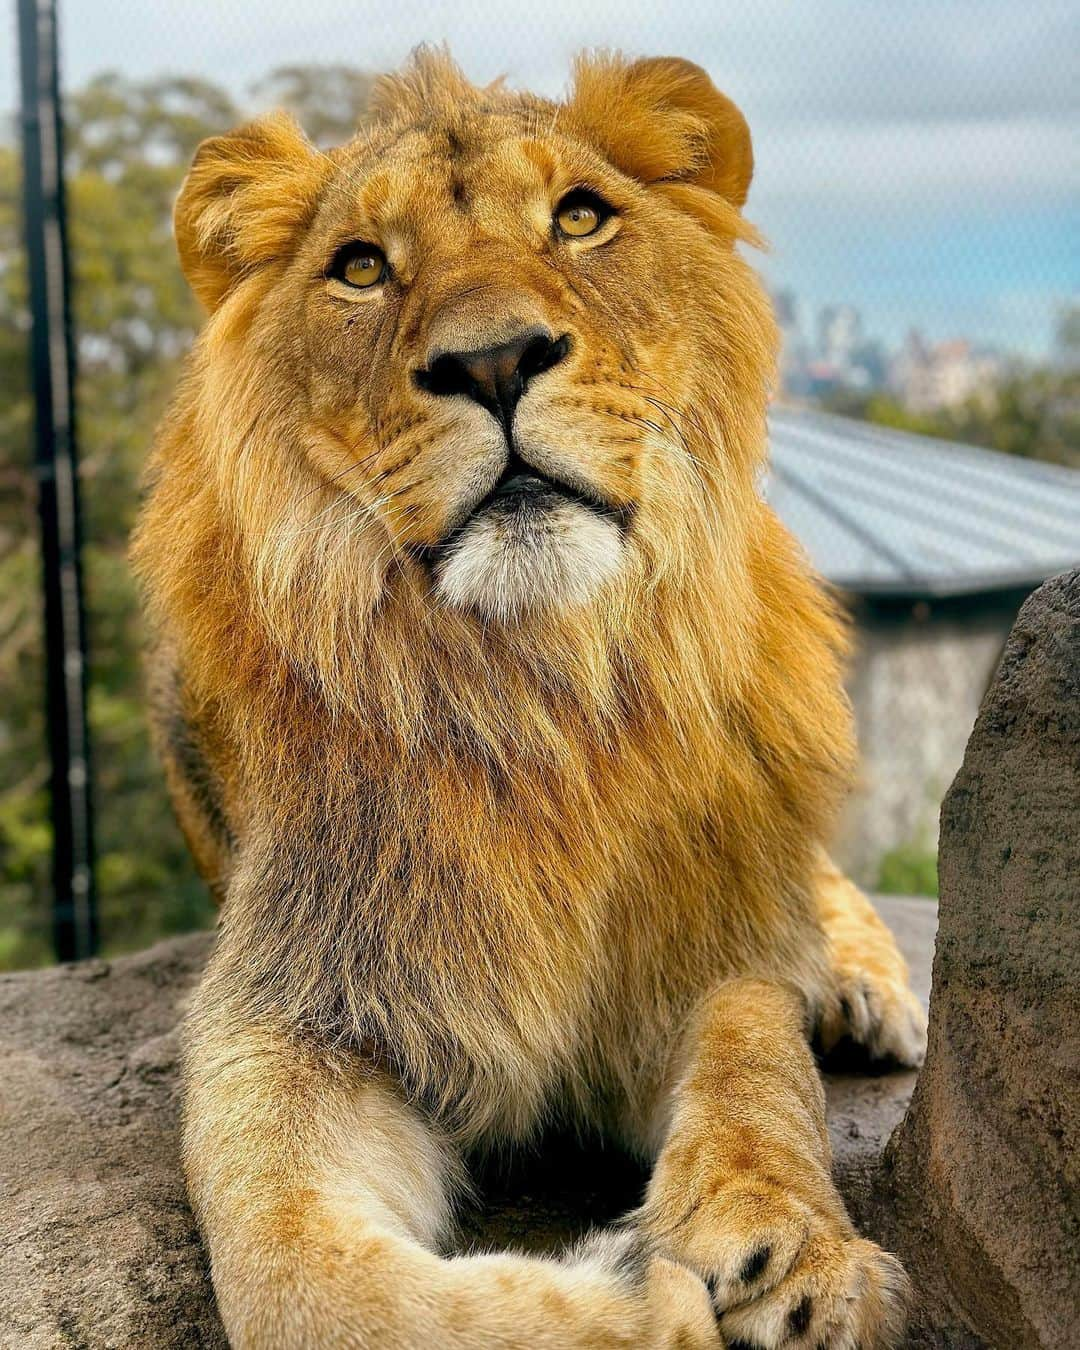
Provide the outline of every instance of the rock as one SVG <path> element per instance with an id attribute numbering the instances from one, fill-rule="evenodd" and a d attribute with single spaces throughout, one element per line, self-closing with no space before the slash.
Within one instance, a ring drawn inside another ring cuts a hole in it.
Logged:
<path id="1" fill-rule="evenodd" d="M 178 1158 L 178 1019 L 211 944 L 208 934 L 166 941 L 137 956 L 0 977 L 0 1308 L 0 1344 L 6 1349 L 165 1350 L 171 1347 L 224 1347 L 202 1251 L 186 1201 Z M 466 1241 L 485 1246 L 513 1244 L 530 1250 L 554 1250 L 595 1223 L 606 1222 L 637 1202 L 643 1177 L 635 1165 L 613 1152 L 583 1151 L 569 1141 L 553 1140 L 540 1155 L 484 1179 L 485 1203 L 461 1218 Z M 839 1179 L 856 1213 L 864 1217 L 882 1147 L 910 1099 L 915 1075 L 903 1072 L 867 1078 L 835 1074 L 828 1083 Z M 883 911 L 900 936 L 921 995 L 927 996 L 935 906 L 920 900 L 883 901 Z"/>
<path id="2" fill-rule="evenodd" d="M 915 1279 L 923 1303 L 920 1326 L 934 1325 L 949 1345 L 1059 1349 L 1080 1343 L 1080 689 L 1080 570 L 1046 583 L 1023 605 L 941 815 L 939 932 L 933 975 L 928 1056 L 909 1112 L 887 1155 L 888 1169 L 876 1203 L 894 1212 L 895 1242 Z"/>
<path id="3" fill-rule="evenodd" d="M 0 1345 L 24 1350 L 50 1350 L 54 1347 L 224 1347 L 225 1341 L 209 1293 L 206 1265 L 185 1196 L 177 1150 L 178 1019 L 184 998 L 202 966 L 211 941 L 207 934 L 161 943 L 146 953 L 109 963 L 95 961 L 0 979 Z"/>

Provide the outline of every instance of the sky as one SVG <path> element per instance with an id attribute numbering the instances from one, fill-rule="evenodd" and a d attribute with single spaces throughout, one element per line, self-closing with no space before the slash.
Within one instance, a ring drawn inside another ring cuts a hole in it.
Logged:
<path id="1" fill-rule="evenodd" d="M 668 5 L 636 0 L 364 0 L 60 0 L 63 75 L 71 86 L 108 67 L 137 78 L 168 72 L 196 73 L 227 85 L 238 97 L 271 68 L 285 63 L 340 62 L 375 70 L 393 68 L 418 41 L 445 41 L 474 80 L 506 74 L 512 84 L 555 95 L 565 87 L 570 58 L 581 47 L 608 46 L 636 54 L 680 54 L 701 63 L 746 113 L 755 139 L 756 173 L 747 212 L 772 243 L 760 265 L 771 284 L 794 289 L 808 331 L 819 305 L 854 302 L 868 331 L 894 346 L 913 325 L 935 340 L 958 336 L 1037 357 L 1048 349 L 1058 307 L 1080 290 L 1080 0 L 690 0 Z M 14 45 L 0 65 L 0 109 L 16 102 Z"/>

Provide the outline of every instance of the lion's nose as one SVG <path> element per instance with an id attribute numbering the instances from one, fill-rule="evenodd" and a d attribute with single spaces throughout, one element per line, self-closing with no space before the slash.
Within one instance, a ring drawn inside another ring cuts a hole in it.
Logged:
<path id="1" fill-rule="evenodd" d="M 559 363 L 570 349 L 567 334 L 557 339 L 546 329 L 531 326 L 513 339 L 494 346 L 468 351 L 450 351 L 437 353 L 427 366 L 416 371 L 415 378 L 420 387 L 437 396 L 463 395 L 479 403 L 499 419 L 508 436 L 516 406 L 530 381 L 537 375 Z"/>

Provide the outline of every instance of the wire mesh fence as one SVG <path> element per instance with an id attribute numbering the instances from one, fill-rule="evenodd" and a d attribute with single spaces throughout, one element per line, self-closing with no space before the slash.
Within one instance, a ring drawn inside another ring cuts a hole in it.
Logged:
<path id="1" fill-rule="evenodd" d="M 843 588 L 855 621 L 857 651 L 850 682 L 864 755 L 860 780 L 837 850 L 866 886 L 932 893 L 937 813 L 1013 615 L 1027 589 L 1077 557 L 1080 311 L 1076 305 L 1077 85 L 1070 70 L 1071 5 L 968 2 L 898 7 L 829 0 L 725 6 L 554 3 L 527 17 L 508 0 L 484 0 L 466 10 L 437 3 L 155 4 L 102 0 L 59 8 L 62 68 L 89 627 L 89 712 L 98 839 L 96 868 L 104 949 L 112 953 L 210 920 L 210 907 L 171 817 L 141 711 L 140 628 L 125 552 L 149 438 L 201 319 L 177 265 L 170 224 L 173 195 L 199 141 L 269 107 L 287 105 L 320 145 L 347 139 L 362 117 L 373 73 L 398 66 L 418 41 L 446 41 L 471 78 L 559 93 L 576 51 L 593 45 L 699 61 L 746 112 L 755 136 L 756 174 L 747 211 L 773 245 L 757 262 L 773 293 L 784 341 L 774 432 L 776 466 L 764 488 L 826 578 Z M 50 800 L 28 321 L 13 4 L 0 69 L 0 109 L 10 113 L 0 153 L 0 967 L 44 962 L 53 956 Z"/>

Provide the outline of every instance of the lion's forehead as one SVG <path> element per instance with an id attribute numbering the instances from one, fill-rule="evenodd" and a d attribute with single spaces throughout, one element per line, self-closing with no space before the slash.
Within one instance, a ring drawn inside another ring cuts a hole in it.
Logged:
<path id="1" fill-rule="evenodd" d="M 544 198 L 581 168 L 583 148 L 554 130 L 534 108 L 433 117 L 369 137 L 363 133 L 336 153 L 339 167 L 328 189 L 320 219 L 327 229 L 355 223 L 412 233 L 446 229 L 447 218 L 454 217 L 487 226 L 497 225 L 502 212 L 512 233 L 521 222 L 513 215 L 531 200 Z"/>

